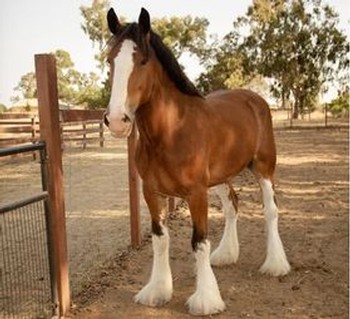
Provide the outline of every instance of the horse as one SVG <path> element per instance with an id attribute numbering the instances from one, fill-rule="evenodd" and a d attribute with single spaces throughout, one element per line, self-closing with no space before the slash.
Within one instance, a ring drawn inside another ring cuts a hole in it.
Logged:
<path id="1" fill-rule="evenodd" d="M 142 180 L 142 191 L 151 215 L 153 262 L 150 280 L 134 297 L 135 302 L 154 307 L 162 305 L 170 301 L 173 291 L 172 275 L 169 260 L 169 233 L 166 223 L 167 197 L 180 197 L 188 203 L 193 228 L 191 243 L 195 259 L 196 271 L 196 289 L 186 303 L 192 315 L 210 315 L 224 311 L 225 306 L 211 265 L 219 266 L 238 262 L 239 248 L 237 229 L 237 197 L 231 182 L 233 177 L 247 167 L 254 173 L 261 188 L 267 232 L 267 247 L 266 258 L 259 271 L 275 276 L 284 276 L 291 270 L 278 232 L 278 210 L 274 196 L 273 176 L 276 164 L 276 152 L 270 111 L 267 102 L 257 94 L 243 89 L 215 91 L 204 97 L 185 74 L 172 53 L 159 36 L 151 29 L 150 16 L 147 10 L 142 8 L 137 22 L 121 24 L 112 7 L 107 14 L 108 27 L 112 33 L 105 59 L 110 65 L 111 97 L 104 116 L 104 122 L 115 136 L 127 138 L 136 124 L 139 134 L 135 159 L 138 172 Z M 208 238 L 208 188 L 214 187 L 223 204 L 225 226 L 222 238 L 217 248 L 211 253 L 210 242 Z"/>

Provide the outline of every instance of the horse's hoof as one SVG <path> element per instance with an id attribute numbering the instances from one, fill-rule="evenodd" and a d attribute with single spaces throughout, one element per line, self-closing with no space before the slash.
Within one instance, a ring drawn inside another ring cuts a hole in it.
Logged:
<path id="1" fill-rule="evenodd" d="M 154 287 L 151 285 L 146 285 L 140 292 L 135 295 L 134 300 L 137 303 L 152 307 L 156 307 L 161 306 L 167 303 L 171 300 L 172 294 L 172 289 L 168 289 L 165 287 Z"/>
<path id="2" fill-rule="evenodd" d="M 238 248 L 236 251 L 230 250 L 222 251 L 218 249 L 216 249 L 210 256 L 210 261 L 211 265 L 216 266 L 222 266 L 227 265 L 234 264 L 238 261 L 239 253 Z"/>
<path id="3" fill-rule="evenodd" d="M 221 312 L 225 310 L 225 304 L 222 299 L 220 295 L 214 295 L 210 292 L 205 296 L 199 293 L 195 292 L 188 300 L 186 304 L 188 307 L 190 315 L 191 314 L 197 316 L 209 315 L 213 315 Z"/>
<path id="4" fill-rule="evenodd" d="M 262 274 L 266 274 L 277 277 L 278 276 L 283 276 L 287 275 L 290 271 L 291 267 L 286 258 L 282 258 L 278 260 L 270 260 L 268 258 L 260 268 L 259 270 Z"/>

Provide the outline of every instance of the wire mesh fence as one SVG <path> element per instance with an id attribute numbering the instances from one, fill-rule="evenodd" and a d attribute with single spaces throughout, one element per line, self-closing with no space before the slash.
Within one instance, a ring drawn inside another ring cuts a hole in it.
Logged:
<path id="1" fill-rule="evenodd" d="M 5 319 L 16 318 L 50 318 L 52 314 L 53 304 L 52 305 L 47 239 L 46 222 L 43 197 L 38 197 L 24 206 L 10 211 L 1 211 L 0 220 L 0 234 L 1 268 L 0 313 L 0 317 Z"/>
<path id="2" fill-rule="evenodd" d="M 48 193 L 45 191 L 40 191 L 34 195 L 23 197 L 12 198 L 11 202 L 7 201 L 0 201 L 0 319 L 42 319 L 51 318 L 54 312 L 55 307 L 53 291 L 51 282 L 50 251 L 48 244 Z M 0 156 L 2 157 L 6 156 L 6 149 L 1 149 Z M 33 148 L 44 150 L 44 145 L 40 145 Z M 5 177 L 1 175 L 0 181 L 6 181 Z M 31 179 L 38 182 L 37 178 Z M 13 165 L 17 161 L 11 161 Z M 36 164 L 37 167 L 41 165 Z"/>

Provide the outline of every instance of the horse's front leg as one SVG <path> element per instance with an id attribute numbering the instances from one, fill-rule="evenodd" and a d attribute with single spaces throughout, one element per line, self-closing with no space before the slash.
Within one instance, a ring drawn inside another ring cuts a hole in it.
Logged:
<path id="1" fill-rule="evenodd" d="M 191 214 L 193 225 L 192 247 L 194 252 L 196 263 L 196 292 L 188 299 L 187 303 L 190 313 L 196 315 L 208 315 L 218 313 L 225 309 L 225 305 L 221 297 L 216 279 L 210 264 L 210 243 L 207 239 L 207 218 L 208 213 L 207 194 L 207 189 L 203 188 L 192 192 L 188 198 L 188 202 Z"/>
<path id="2" fill-rule="evenodd" d="M 170 301 L 173 289 L 172 276 L 169 261 L 169 235 L 168 230 L 164 223 L 166 217 L 167 205 L 166 198 L 156 194 L 149 189 L 144 184 L 143 188 L 144 196 L 150 212 L 152 220 L 152 236 L 153 258 L 153 264 L 151 276 L 149 281 L 134 298 L 135 302 L 154 307 L 159 306 Z"/>

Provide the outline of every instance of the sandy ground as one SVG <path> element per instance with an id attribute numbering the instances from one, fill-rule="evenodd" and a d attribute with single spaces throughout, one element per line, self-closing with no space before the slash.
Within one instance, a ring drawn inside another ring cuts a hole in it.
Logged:
<path id="1" fill-rule="evenodd" d="M 67 236 L 71 287 L 73 297 L 81 290 L 84 283 L 89 282 L 94 274 L 98 274 L 105 261 L 126 248 L 129 243 L 129 213 L 128 209 L 129 199 L 127 177 L 127 153 L 126 142 L 122 140 L 108 139 L 104 148 L 91 145 L 85 150 L 78 146 L 71 144 L 66 147 L 63 153 L 63 161 L 65 196 Z M 31 155 L 0 159 L 0 205 L 9 203 L 38 194 L 41 190 L 41 178 L 39 160 L 33 161 Z M 148 233 L 148 218 L 148 213 L 142 203 L 142 216 L 143 231 Z"/>
<path id="2" fill-rule="evenodd" d="M 259 274 L 258 269 L 264 260 L 265 248 L 264 223 L 259 189 L 253 177 L 247 171 L 235 179 L 235 188 L 239 196 L 239 233 L 241 249 L 240 259 L 236 265 L 214 269 L 227 309 L 219 318 L 348 318 L 348 134 L 347 130 L 313 130 L 276 131 L 279 157 L 276 178 L 277 199 L 280 207 L 280 232 L 293 270 L 287 277 L 273 278 Z M 142 217 L 144 243 L 138 250 L 129 249 L 129 225 L 126 159 L 126 145 L 123 141 L 109 140 L 104 148 L 90 146 L 84 151 L 76 147 L 67 147 L 63 156 L 67 217 L 68 245 L 71 283 L 74 307 L 70 317 L 83 319 L 136 318 L 189 318 L 184 303 L 194 290 L 194 260 L 190 245 L 191 231 L 189 214 L 185 204 L 179 201 L 176 213 L 170 215 L 169 222 L 171 241 L 171 263 L 174 280 L 174 294 L 170 303 L 158 309 L 135 305 L 132 301 L 133 296 L 147 281 L 150 273 L 152 260 L 148 213 L 143 204 Z M 38 162 L 19 157 L 0 162 L 0 205 L 34 194 L 40 190 L 40 170 Z M 218 199 L 211 193 L 210 200 L 210 237 L 213 249 L 221 239 L 224 222 Z"/>
<path id="3" fill-rule="evenodd" d="M 285 277 L 277 278 L 261 275 L 257 270 L 264 260 L 265 250 L 264 224 L 259 189 L 254 179 L 247 171 L 235 179 L 235 188 L 238 192 L 240 213 L 239 232 L 241 249 L 240 258 L 237 264 L 214 269 L 227 310 L 215 317 L 218 318 L 348 318 L 348 138 L 347 129 L 341 130 L 296 130 L 276 132 L 279 156 L 276 177 L 276 188 L 277 198 L 280 209 L 280 232 L 293 271 Z M 162 308 L 150 308 L 132 303 L 133 296 L 147 281 L 151 270 L 152 254 L 149 234 L 140 249 L 117 253 L 117 243 L 113 243 L 114 256 L 101 266 L 99 275 L 91 277 L 82 290 L 74 299 L 75 304 L 71 317 L 80 319 L 139 318 L 189 318 L 184 303 L 194 290 L 194 260 L 190 245 L 191 229 L 189 214 L 185 204 L 179 201 L 176 212 L 170 215 L 169 224 L 171 240 L 171 250 L 170 255 L 174 281 L 174 290 L 173 299 Z M 210 236 L 212 247 L 216 247 L 221 237 L 224 223 L 217 197 L 210 195 Z M 115 231 L 113 224 L 105 232 L 111 233 Z M 113 203 L 106 199 L 104 210 Z M 99 236 L 91 235 L 90 241 L 99 240 Z M 83 219 L 76 222 L 82 227 L 86 224 Z M 95 223 L 98 219 L 89 221 Z"/>

